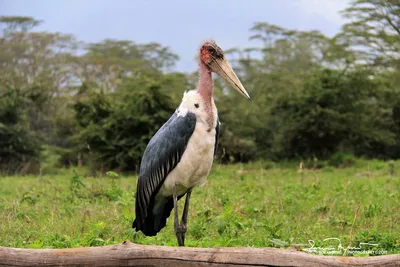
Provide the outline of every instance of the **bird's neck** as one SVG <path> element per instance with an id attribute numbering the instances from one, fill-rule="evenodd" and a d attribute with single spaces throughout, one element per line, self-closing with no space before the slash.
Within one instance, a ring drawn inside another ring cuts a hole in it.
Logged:
<path id="1" fill-rule="evenodd" d="M 205 106 L 204 108 L 207 114 L 207 118 L 206 119 L 208 126 L 208 132 L 212 130 L 214 121 L 212 109 L 213 101 L 213 84 L 212 73 L 210 69 L 200 60 L 200 64 L 199 79 L 197 90 L 198 93 L 201 97 Z"/>

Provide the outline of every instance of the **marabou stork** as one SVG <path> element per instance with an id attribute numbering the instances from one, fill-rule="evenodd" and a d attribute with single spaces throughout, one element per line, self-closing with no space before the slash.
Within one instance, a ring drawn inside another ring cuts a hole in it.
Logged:
<path id="1" fill-rule="evenodd" d="M 250 98 L 248 94 L 227 61 L 221 48 L 213 41 L 207 41 L 201 47 L 199 53 L 199 61 L 200 65 L 198 86 L 196 90 L 185 92 L 179 107 L 165 124 L 157 131 L 148 144 L 141 161 L 137 186 L 135 211 L 136 217 L 132 226 L 137 231 L 141 231 L 147 236 L 154 236 L 165 227 L 167 219 L 174 207 L 174 224 L 175 232 L 179 246 L 184 246 L 189 203 L 192 189 L 204 184 L 212 166 L 213 160 L 218 143 L 219 127 L 220 123 L 213 97 L 213 85 L 212 72 L 216 73 L 226 81 L 234 88 L 248 99 Z M 186 199 L 180 224 L 178 220 L 178 208 L 177 201 L 186 194 Z"/>

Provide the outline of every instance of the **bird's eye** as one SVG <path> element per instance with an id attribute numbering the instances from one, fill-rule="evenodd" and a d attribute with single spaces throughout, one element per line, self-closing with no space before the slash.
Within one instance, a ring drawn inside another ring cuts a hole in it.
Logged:
<path id="1" fill-rule="evenodd" d="M 209 47 L 208 50 L 210 53 L 214 53 L 215 51 L 216 50 L 212 47 Z"/>
<path id="2" fill-rule="evenodd" d="M 199 108 L 199 104 L 197 103 L 196 103 L 193 105 L 197 108 Z"/>

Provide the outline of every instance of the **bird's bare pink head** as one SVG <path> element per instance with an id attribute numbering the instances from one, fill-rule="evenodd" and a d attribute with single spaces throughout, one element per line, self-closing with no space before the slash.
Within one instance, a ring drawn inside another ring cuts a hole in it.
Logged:
<path id="1" fill-rule="evenodd" d="M 210 64 L 211 65 L 213 61 L 213 58 L 223 59 L 224 58 L 224 54 L 222 50 L 215 42 L 211 40 L 212 41 L 207 41 L 201 46 L 200 51 L 200 58 L 204 64 L 211 68 Z"/>
<path id="2" fill-rule="evenodd" d="M 207 41 L 201 46 L 200 50 L 200 54 L 199 56 L 201 61 L 212 71 L 216 73 L 233 87 L 247 98 L 250 98 L 247 92 L 236 75 L 226 59 L 224 55 L 223 51 L 215 42 L 211 40 L 212 41 Z"/>

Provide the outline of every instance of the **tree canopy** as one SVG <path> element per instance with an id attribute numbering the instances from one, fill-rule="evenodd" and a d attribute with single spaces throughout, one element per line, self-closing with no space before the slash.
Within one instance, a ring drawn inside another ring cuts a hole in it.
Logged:
<path id="1" fill-rule="evenodd" d="M 262 159 L 270 160 L 319 158 L 328 159 L 338 151 L 360 156 L 382 158 L 400 158 L 400 4 L 393 0 L 353 0 L 342 13 L 348 20 L 336 36 L 329 37 L 318 31 L 299 31 L 257 21 L 250 30 L 250 39 L 259 44 L 244 49 L 226 48 L 229 60 L 252 98 L 247 102 L 219 78 L 215 79 L 215 99 L 222 124 L 217 160 L 224 163 Z M 50 166 L 88 165 L 94 171 L 113 169 L 136 171 L 147 142 L 178 106 L 183 93 L 196 87 L 197 74 L 172 72 L 171 68 L 180 58 L 168 48 L 158 43 L 139 44 L 129 40 L 106 39 L 97 43 L 84 43 L 67 34 L 34 31 L 41 21 L 28 17 L 0 17 L 1 33 L 0 44 L 0 172 L 32 172 L 45 171 Z"/>

